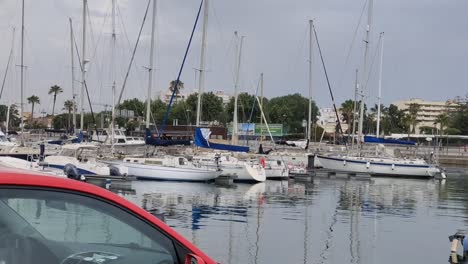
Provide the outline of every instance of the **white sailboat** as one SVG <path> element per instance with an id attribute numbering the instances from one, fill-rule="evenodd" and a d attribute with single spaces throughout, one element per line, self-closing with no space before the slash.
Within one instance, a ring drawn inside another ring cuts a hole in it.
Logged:
<path id="1" fill-rule="evenodd" d="M 390 157 L 363 157 L 343 155 L 316 155 L 316 159 L 318 159 L 322 167 L 328 169 L 336 171 L 342 171 L 360 173 L 368 173 L 374 176 L 392 176 L 421 177 L 435 177 L 442 174 L 440 169 L 435 166 L 429 164 L 425 161 L 421 159 L 406 159 Z"/>
<path id="2" fill-rule="evenodd" d="M 133 157 L 126 158 L 121 162 L 108 162 L 109 164 L 118 165 L 122 165 L 128 168 L 129 175 L 135 176 L 140 179 L 174 181 L 197 181 L 195 182 L 209 181 L 214 179 L 221 175 L 222 171 L 220 169 L 202 165 L 198 163 L 192 163 L 183 157 L 167 156 L 162 157 L 146 158 L 131 158 Z"/>

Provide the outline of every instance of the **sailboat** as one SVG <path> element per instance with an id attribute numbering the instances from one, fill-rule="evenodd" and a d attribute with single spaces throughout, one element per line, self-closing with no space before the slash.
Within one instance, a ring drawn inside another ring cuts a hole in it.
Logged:
<path id="1" fill-rule="evenodd" d="M 362 140 L 366 138 L 363 135 L 364 97 L 365 81 L 361 86 L 361 96 L 360 111 L 358 129 L 358 141 L 359 153 L 355 154 L 340 154 L 318 155 L 315 156 L 317 162 L 323 168 L 335 171 L 342 171 L 356 173 L 367 173 L 373 176 L 414 177 L 429 177 L 444 176 L 443 172 L 436 166 L 429 164 L 423 159 L 398 158 L 384 155 L 384 153 L 376 153 L 376 155 L 362 155 L 363 145 Z M 366 35 L 364 59 L 364 70 L 363 68 L 364 77 L 367 72 L 367 68 L 369 44 L 369 39 L 371 27 L 372 17 L 373 0 L 369 0 L 368 7 L 368 22 L 366 30 Z M 380 117 L 380 87 L 379 89 L 379 119 Z M 383 48 L 381 48 L 381 62 L 383 57 Z M 391 142 L 399 145 L 402 142 Z M 378 85 L 381 86 L 381 80 Z M 380 42 L 383 46 L 383 41 Z M 379 132 L 376 133 L 378 137 Z"/>

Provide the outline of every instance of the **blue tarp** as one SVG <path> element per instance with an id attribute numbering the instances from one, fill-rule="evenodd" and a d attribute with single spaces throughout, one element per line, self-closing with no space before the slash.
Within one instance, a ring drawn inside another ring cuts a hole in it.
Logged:
<path id="1" fill-rule="evenodd" d="M 409 145 L 416 145 L 416 142 L 412 141 L 398 140 L 394 139 L 390 139 L 380 138 L 372 136 L 364 136 L 364 142 L 367 143 L 373 143 L 386 144 L 390 144 Z"/>
<path id="2" fill-rule="evenodd" d="M 201 128 L 196 128 L 194 141 L 195 145 L 200 147 L 214 149 L 230 151 L 241 152 L 249 152 L 249 147 L 233 145 L 223 144 L 213 143 L 208 141 L 207 138 L 209 138 L 209 133 L 210 135 L 209 129 L 205 128 L 204 129 L 207 133 L 208 136 L 204 136 Z"/>

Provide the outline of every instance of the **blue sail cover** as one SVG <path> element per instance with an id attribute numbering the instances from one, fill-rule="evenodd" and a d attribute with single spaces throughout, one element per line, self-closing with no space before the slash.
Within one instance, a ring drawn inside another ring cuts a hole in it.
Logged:
<path id="1" fill-rule="evenodd" d="M 214 149 L 230 151 L 239 152 L 249 152 L 249 147 L 233 145 L 223 144 L 213 143 L 208 141 L 211 132 L 209 128 L 199 128 L 197 127 L 195 131 L 195 135 L 194 140 L 195 145 L 200 147 Z"/>
<path id="2" fill-rule="evenodd" d="M 154 137 L 149 129 L 146 129 L 145 138 L 145 144 L 150 145 L 157 146 L 161 146 L 180 145 L 184 145 L 188 146 L 191 144 L 190 140 L 179 140 L 169 139 L 165 139 L 158 137 Z"/>
<path id="3" fill-rule="evenodd" d="M 364 136 L 364 142 L 367 143 L 373 143 L 386 144 L 390 144 L 409 145 L 416 145 L 416 142 L 412 141 L 408 141 L 392 139 L 388 139 L 380 138 L 372 136 Z"/>

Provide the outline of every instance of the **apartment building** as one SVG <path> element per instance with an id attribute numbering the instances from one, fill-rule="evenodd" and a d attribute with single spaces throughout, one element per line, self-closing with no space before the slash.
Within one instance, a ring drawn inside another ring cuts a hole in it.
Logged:
<path id="1" fill-rule="evenodd" d="M 418 123 L 416 126 L 415 133 L 420 135 L 420 128 L 425 126 L 428 127 L 434 127 L 438 116 L 441 114 L 445 114 L 456 109 L 460 105 L 453 100 L 443 101 L 426 101 L 422 99 L 412 98 L 414 99 L 397 101 L 393 103 L 400 110 L 402 110 L 408 113 L 410 104 L 418 104 L 420 108 L 419 109 L 417 119 Z"/>

